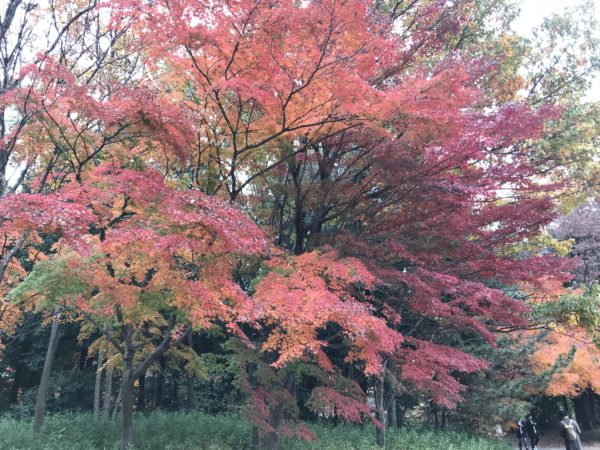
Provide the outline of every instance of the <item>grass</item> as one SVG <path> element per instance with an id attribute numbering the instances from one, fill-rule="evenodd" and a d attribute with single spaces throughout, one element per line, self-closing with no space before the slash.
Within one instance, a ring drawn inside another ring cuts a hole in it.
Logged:
<path id="1" fill-rule="evenodd" d="M 234 415 L 213 416 L 201 413 L 169 413 L 159 412 L 146 415 L 137 415 L 135 419 L 135 449 L 158 450 L 198 450 L 202 449 L 227 450 L 249 449 L 250 424 Z M 118 450 L 120 426 L 118 421 L 105 421 L 88 414 L 61 414 L 48 417 L 42 433 L 37 437 L 32 437 L 30 421 L 22 421 L 0 417 L 0 449 L 7 450 Z M 388 433 L 386 448 L 420 450 L 507 450 L 511 448 L 506 442 L 453 432 L 436 432 L 405 428 L 395 433 Z M 338 450 L 356 450 L 380 449 L 374 443 L 374 431 L 372 427 L 362 427 L 348 425 L 334 426 L 317 425 L 313 429 L 319 437 L 319 442 L 309 443 L 294 439 L 283 440 L 282 448 L 293 450 L 321 449 Z"/>

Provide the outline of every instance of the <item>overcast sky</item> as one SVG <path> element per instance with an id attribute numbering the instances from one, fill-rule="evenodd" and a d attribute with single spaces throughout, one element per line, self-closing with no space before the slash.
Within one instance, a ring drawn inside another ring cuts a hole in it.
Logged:
<path id="1" fill-rule="evenodd" d="M 560 13 L 566 7 L 580 3 L 576 0 L 522 0 L 519 2 L 521 9 L 521 15 L 514 25 L 515 31 L 523 35 L 527 35 L 531 29 L 541 24 L 543 17 L 555 13 Z M 586 97 L 591 101 L 600 101 L 600 76 L 597 76 L 590 91 Z M 596 12 L 596 16 L 600 18 L 600 0 L 594 0 Z"/>

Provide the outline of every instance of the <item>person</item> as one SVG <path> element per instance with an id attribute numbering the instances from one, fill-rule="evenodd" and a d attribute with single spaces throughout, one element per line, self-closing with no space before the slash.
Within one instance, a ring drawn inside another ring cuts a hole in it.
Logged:
<path id="1" fill-rule="evenodd" d="M 526 429 L 524 421 L 521 419 L 517 421 L 516 435 L 518 440 L 519 446 L 519 450 L 523 450 L 523 446 L 525 450 L 529 450 L 528 445 Z"/>
<path id="2" fill-rule="evenodd" d="M 562 411 L 561 414 L 562 419 L 559 424 L 559 432 L 560 436 L 564 439 L 566 450 L 582 450 L 582 446 L 580 437 L 581 433 L 579 426 L 575 420 L 569 418 L 569 415 L 567 411 Z"/>
<path id="3" fill-rule="evenodd" d="M 527 433 L 532 450 L 537 450 L 537 446 L 539 443 L 539 430 L 537 424 L 530 413 L 525 424 Z"/>

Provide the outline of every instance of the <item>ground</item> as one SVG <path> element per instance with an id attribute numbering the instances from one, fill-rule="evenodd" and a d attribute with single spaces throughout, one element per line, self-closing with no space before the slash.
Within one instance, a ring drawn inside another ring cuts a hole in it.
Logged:
<path id="1" fill-rule="evenodd" d="M 557 430 L 544 430 L 540 440 L 538 447 L 539 450 L 565 450 L 562 438 L 558 434 Z M 597 431 L 592 437 L 587 432 L 588 438 L 586 440 L 586 433 L 584 433 L 583 446 L 583 450 L 600 450 L 600 441 L 597 437 L 598 433 Z M 519 448 L 515 437 L 513 441 L 517 450 Z"/>

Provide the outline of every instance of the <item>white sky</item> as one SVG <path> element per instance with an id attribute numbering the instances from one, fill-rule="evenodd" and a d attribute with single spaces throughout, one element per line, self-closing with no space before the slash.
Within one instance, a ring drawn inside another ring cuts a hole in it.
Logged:
<path id="1" fill-rule="evenodd" d="M 581 3 L 576 0 L 518 0 L 521 10 L 521 14 L 514 25 L 515 31 L 522 35 L 528 35 L 530 30 L 541 24 L 543 17 L 547 16 L 553 13 L 560 13 L 564 8 Z M 591 101 L 600 101 L 600 75 L 597 75 L 589 92 L 585 99 Z M 596 17 L 600 17 L 600 0 L 593 0 L 595 4 Z"/>

